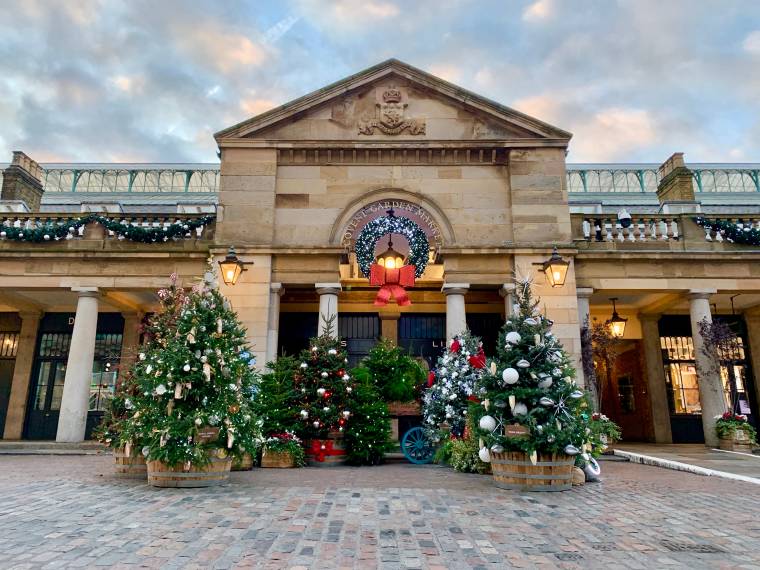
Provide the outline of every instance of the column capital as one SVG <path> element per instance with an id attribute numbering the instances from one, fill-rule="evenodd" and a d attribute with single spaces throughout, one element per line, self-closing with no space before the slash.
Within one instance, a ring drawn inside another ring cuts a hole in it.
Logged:
<path id="1" fill-rule="evenodd" d="M 661 317 L 661 313 L 638 313 L 638 319 L 643 322 L 658 322 Z"/>
<path id="2" fill-rule="evenodd" d="M 470 287 L 470 283 L 448 283 L 443 285 L 442 289 L 442 293 L 447 296 L 450 295 L 465 295 L 468 291 Z"/>
<path id="3" fill-rule="evenodd" d="M 28 320 L 39 320 L 42 316 L 43 312 L 35 310 L 27 310 L 23 311 L 18 311 L 19 316 L 23 321 Z"/>
<path id="4" fill-rule="evenodd" d="M 284 288 L 282 284 L 283 283 L 271 283 L 270 286 L 270 292 L 276 294 L 280 297 L 284 292 Z"/>
<path id="5" fill-rule="evenodd" d="M 709 300 L 711 296 L 717 293 L 717 289 L 691 289 L 687 294 L 687 298 L 690 300 L 705 299 Z"/>
<path id="6" fill-rule="evenodd" d="M 514 293 L 516 286 L 514 283 L 504 283 L 506 284 L 502 284 L 501 288 L 499 289 L 499 293 L 501 297 L 506 297 L 509 295 Z"/>
<path id="7" fill-rule="evenodd" d="M 100 292 L 98 287 L 72 287 L 70 291 L 77 293 L 79 297 L 100 297 Z"/>
<path id="8" fill-rule="evenodd" d="M 318 295 L 332 294 L 337 295 L 341 290 L 341 283 L 316 283 L 315 286 Z"/>
<path id="9" fill-rule="evenodd" d="M 579 298 L 590 298 L 590 296 L 594 293 L 594 289 L 590 287 L 576 287 L 576 296 Z"/>

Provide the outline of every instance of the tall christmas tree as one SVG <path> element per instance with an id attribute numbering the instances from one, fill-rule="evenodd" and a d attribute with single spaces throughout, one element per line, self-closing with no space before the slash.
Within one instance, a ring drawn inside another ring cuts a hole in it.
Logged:
<path id="1" fill-rule="evenodd" d="M 591 450 L 590 431 L 590 407 L 587 394 L 577 386 L 574 380 L 575 370 L 567 354 L 551 330 L 553 322 L 538 312 L 538 301 L 533 300 L 530 280 L 519 282 L 515 290 L 516 302 L 513 315 L 509 316 L 500 334 L 496 358 L 478 384 L 477 394 L 482 403 L 474 407 L 481 444 L 479 453 L 482 460 L 489 461 L 491 452 L 524 451 L 534 462 L 538 453 L 564 453 L 568 455 L 586 454 Z"/>
<path id="2" fill-rule="evenodd" d="M 302 351 L 299 358 L 300 363 L 294 375 L 294 384 L 300 407 L 299 412 L 302 424 L 301 434 L 304 438 L 325 439 L 331 432 L 338 433 L 343 432 L 352 415 L 351 404 L 352 399 L 351 394 L 354 388 L 352 378 L 347 369 L 348 362 L 347 355 L 339 340 L 326 333 L 311 340 L 310 347 Z M 335 324 L 333 319 L 325 323 L 328 332 Z"/>
<path id="3" fill-rule="evenodd" d="M 259 435 L 255 416 L 251 409 L 251 400 L 256 390 L 258 376 L 253 368 L 254 360 L 247 345 L 246 332 L 226 299 L 219 293 L 213 266 L 209 265 L 204 279 L 187 295 L 172 294 L 172 288 L 158 292 L 163 308 L 148 326 L 153 338 L 139 355 L 132 371 L 134 381 L 140 389 L 127 405 L 133 413 L 127 422 L 126 431 L 135 434 L 135 444 L 143 446 L 143 452 L 149 461 L 157 460 L 169 465 L 203 465 L 208 463 L 211 451 L 224 450 L 232 456 L 255 452 Z"/>
<path id="4" fill-rule="evenodd" d="M 437 431 L 442 424 L 447 425 L 454 437 L 462 437 L 467 422 L 468 406 L 475 393 L 477 382 L 485 369 L 486 359 L 480 339 L 465 331 L 451 340 L 447 349 L 438 359 L 436 367 L 430 373 L 428 380 L 429 385 L 423 396 L 423 406 L 424 426 L 430 431 Z"/>

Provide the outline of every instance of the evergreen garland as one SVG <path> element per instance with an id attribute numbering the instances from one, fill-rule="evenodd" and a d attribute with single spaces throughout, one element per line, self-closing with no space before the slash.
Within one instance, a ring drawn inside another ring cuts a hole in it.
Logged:
<path id="1" fill-rule="evenodd" d="M 415 222 L 408 218 L 395 216 L 391 208 L 386 216 L 372 220 L 362 229 L 356 240 L 355 251 L 360 269 L 363 275 L 369 276 L 371 266 L 375 258 L 375 249 L 377 241 L 382 237 L 389 234 L 398 234 L 403 236 L 408 240 L 410 251 L 407 264 L 415 266 L 415 274 L 418 279 L 424 272 L 429 257 L 429 244 L 426 234 Z"/>
<path id="2" fill-rule="evenodd" d="M 118 220 L 95 214 L 89 214 L 85 216 L 49 222 L 38 223 L 31 227 L 24 227 L 19 219 L 12 226 L 6 222 L 0 225 L 0 238 L 19 242 L 36 243 L 66 239 L 72 239 L 78 230 L 89 223 L 97 223 L 121 238 L 136 242 L 147 243 L 158 243 L 190 237 L 192 232 L 198 228 L 204 227 L 214 220 L 216 216 L 210 215 L 190 220 L 179 220 L 167 226 L 151 227 L 134 226 L 126 220 Z"/>
<path id="3" fill-rule="evenodd" d="M 693 220 L 700 226 L 706 228 L 720 234 L 727 242 L 743 245 L 749 245 L 760 246 L 760 230 L 747 225 L 742 225 L 726 220 L 709 220 L 702 217 L 697 217 Z"/>

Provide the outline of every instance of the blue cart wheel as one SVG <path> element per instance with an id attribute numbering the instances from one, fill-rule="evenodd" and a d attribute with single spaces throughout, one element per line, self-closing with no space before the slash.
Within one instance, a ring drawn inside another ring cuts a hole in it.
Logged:
<path id="1" fill-rule="evenodd" d="M 402 439 L 401 445 L 402 451 L 407 460 L 415 464 L 427 464 L 432 462 L 435 451 L 433 443 L 427 437 L 422 427 L 415 427 L 406 432 Z"/>

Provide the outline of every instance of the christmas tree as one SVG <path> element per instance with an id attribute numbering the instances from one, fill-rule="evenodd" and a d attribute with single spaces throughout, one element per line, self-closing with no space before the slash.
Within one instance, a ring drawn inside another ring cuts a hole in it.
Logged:
<path id="1" fill-rule="evenodd" d="M 437 432 L 442 424 L 447 425 L 454 437 L 462 437 L 467 422 L 468 406 L 475 393 L 477 382 L 483 373 L 486 362 L 481 340 L 466 331 L 453 338 L 444 353 L 438 360 L 436 366 L 429 376 L 428 381 L 429 386 L 423 395 L 423 407 L 424 425 L 429 432 Z"/>
<path id="2" fill-rule="evenodd" d="M 389 451 L 394 447 L 390 442 L 391 431 L 390 424 L 390 418 L 387 405 L 379 395 L 374 385 L 370 382 L 357 382 L 351 395 L 353 401 L 351 405 L 353 410 L 351 421 L 347 424 L 344 434 L 344 442 L 347 454 L 346 459 L 349 464 L 360 465 L 376 465 L 382 462 L 385 452 Z"/>
<path id="3" fill-rule="evenodd" d="M 513 315 L 509 316 L 500 334 L 496 358 L 478 384 L 477 393 L 481 403 L 473 408 L 477 420 L 481 459 L 489 461 L 491 452 L 524 451 L 534 462 L 538 453 L 564 453 L 568 455 L 585 454 L 591 450 L 590 431 L 590 407 L 587 394 L 577 386 L 574 380 L 575 372 L 569 357 L 551 331 L 552 321 L 538 313 L 538 301 L 533 300 L 530 281 L 519 282 L 515 290 L 516 302 Z"/>
<path id="4" fill-rule="evenodd" d="M 282 356 L 276 360 L 267 364 L 268 372 L 262 375 L 258 392 L 253 404 L 254 413 L 260 418 L 262 434 L 266 437 L 279 433 L 300 431 L 301 425 L 301 417 L 298 412 L 298 405 L 299 395 L 295 390 L 293 377 L 299 363 L 294 357 Z"/>
<path id="5" fill-rule="evenodd" d="M 425 375 L 423 370 L 419 363 L 402 349 L 386 339 L 382 339 L 379 343 L 372 348 L 366 358 L 363 359 L 356 373 L 369 380 L 376 386 L 381 398 L 387 402 L 406 402 L 414 400 L 418 395 L 420 387 L 424 383 Z"/>
<path id="6" fill-rule="evenodd" d="M 330 433 L 343 432 L 352 415 L 351 404 L 353 400 L 351 394 L 354 388 L 353 381 L 346 368 L 348 362 L 347 355 L 339 340 L 328 333 L 334 326 L 335 318 L 326 321 L 326 332 L 320 336 L 311 340 L 309 348 L 303 350 L 299 357 L 300 363 L 294 375 L 294 384 L 300 407 L 301 429 L 302 438 L 325 439 Z"/>
<path id="7" fill-rule="evenodd" d="M 135 434 L 135 444 L 141 445 L 148 461 L 157 460 L 169 465 L 201 466 L 209 462 L 210 453 L 222 450 L 236 457 L 256 451 L 259 434 L 251 404 L 258 378 L 246 339 L 246 332 L 228 302 L 219 292 L 213 266 L 209 265 L 203 281 L 187 294 L 177 294 L 176 283 L 159 293 L 162 309 L 153 319 L 149 327 L 151 340 L 140 353 L 132 371 L 134 381 L 139 388 L 136 396 L 127 403 L 132 412 L 124 431 Z"/>

